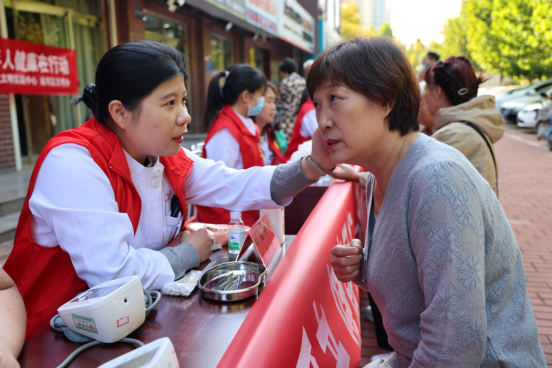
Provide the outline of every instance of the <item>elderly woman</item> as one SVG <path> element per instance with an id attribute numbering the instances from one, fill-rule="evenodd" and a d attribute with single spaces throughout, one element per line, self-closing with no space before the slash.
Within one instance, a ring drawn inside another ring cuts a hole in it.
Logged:
<path id="1" fill-rule="evenodd" d="M 333 163 L 357 164 L 371 172 L 366 185 L 369 216 L 366 245 L 357 241 L 331 249 L 331 262 L 337 278 L 343 282 L 353 281 L 370 292 L 381 312 L 391 345 L 397 353 L 388 360 L 371 362 L 370 367 L 546 367 L 545 359 L 539 340 L 536 322 L 527 293 L 522 259 L 514 234 L 493 190 L 462 153 L 425 135 L 417 133 L 420 92 L 414 72 L 402 51 L 390 40 L 383 38 L 364 39 L 359 38 L 334 45 L 323 52 L 315 61 L 308 75 L 307 88 L 316 109 L 318 125 Z"/>

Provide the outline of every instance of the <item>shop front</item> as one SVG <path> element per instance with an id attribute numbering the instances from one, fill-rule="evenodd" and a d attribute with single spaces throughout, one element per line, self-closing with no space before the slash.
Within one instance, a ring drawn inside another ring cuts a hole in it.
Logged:
<path id="1" fill-rule="evenodd" d="M 232 64 L 247 63 L 262 71 L 275 85 L 281 82 L 277 64 L 287 57 L 294 58 L 302 74 L 302 63 L 317 51 L 315 21 L 317 5 L 308 11 L 301 5 L 308 0 L 226 0 L 188 0 L 180 7 L 178 1 L 152 0 L 0 0 L 4 5 L 7 28 L 5 38 L 76 50 L 79 91 L 94 81 L 95 68 L 104 53 L 114 45 L 143 39 L 161 42 L 172 46 L 186 55 L 186 67 L 190 77 L 187 82 L 189 99 L 188 108 L 192 117 L 191 134 L 205 134 L 209 128 L 203 120 L 208 83 L 216 71 L 226 70 Z M 91 117 L 91 111 L 82 105 L 71 106 L 69 101 L 77 95 L 42 95 L 16 94 L 12 97 L 0 94 L 0 171 L 20 169 L 22 164 L 32 164 L 49 139 L 58 132 L 78 126 Z"/>
<path id="2" fill-rule="evenodd" d="M 8 38 L 30 42 L 35 44 L 76 50 L 78 71 L 79 91 L 94 80 L 95 67 L 105 51 L 104 30 L 102 2 L 91 0 L 68 1 L 4 1 Z M 90 110 L 83 108 L 73 108 L 70 104 L 70 99 L 76 96 L 56 95 L 15 94 L 15 99 L 17 114 L 20 152 L 23 163 L 33 163 L 49 139 L 58 132 L 78 126 L 91 117 Z"/>

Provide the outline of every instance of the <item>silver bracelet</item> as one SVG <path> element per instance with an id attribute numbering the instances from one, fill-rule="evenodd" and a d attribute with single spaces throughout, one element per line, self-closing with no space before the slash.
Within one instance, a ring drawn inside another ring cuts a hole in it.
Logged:
<path id="1" fill-rule="evenodd" d="M 299 166 L 301 174 L 305 179 L 311 183 L 315 183 L 319 180 L 312 180 L 307 177 L 304 173 L 302 167 L 302 162 L 304 157 L 303 156 L 300 160 L 300 164 Z"/>
<path id="2" fill-rule="evenodd" d="M 319 165 L 312 157 L 311 155 L 307 155 L 306 157 L 306 161 L 310 168 L 316 172 L 318 174 L 322 176 L 329 175 L 334 171 L 336 167 L 335 166 L 331 169 L 330 170 L 326 170 Z"/>

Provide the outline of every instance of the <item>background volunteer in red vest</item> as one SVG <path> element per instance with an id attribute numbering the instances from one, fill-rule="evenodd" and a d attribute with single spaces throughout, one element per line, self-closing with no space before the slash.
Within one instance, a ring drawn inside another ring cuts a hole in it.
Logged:
<path id="1" fill-rule="evenodd" d="M 203 157 L 222 162 L 229 168 L 246 169 L 256 166 L 264 166 L 264 162 L 259 144 L 260 130 L 250 117 L 258 115 L 264 106 L 264 95 L 266 88 L 266 80 L 262 72 L 246 64 L 239 64 L 230 67 L 227 72 L 219 72 L 211 81 L 209 85 L 206 110 L 204 119 L 206 124 L 210 127 L 204 146 Z M 228 208 L 197 206 L 198 218 L 200 222 L 219 224 L 227 224 L 230 220 L 230 213 Z M 247 226 L 251 226 L 259 219 L 259 211 L 249 211 L 241 213 L 244 222 Z"/>
<path id="2" fill-rule="evenodd" d="M 208 259 L 211 253 L 211 241 L 205 231 L 179 233 L 187 203 L 224 207 L 234 211 L 257 210 L 261 208 L 277 208 L 289 204 L 296 193 L 318 178 L 317 167 L 312 161 L 242 170 L 229 169 L 224 163 L 200 158 L 181 147 L 191 119 L 187 109 L 185 82 L 188 76 L 184 67 L 183 55 L 170 46 L 150 41 L 137 41 L 116 46 L 107 52 L 98 63 L 94 85 L 89 85 L 75 102 L 83 101 L 92 111 L 94 116 L 80 127 L 62 132 L 50 140 L 36 162 L 15 236 L 14 247 L 4 267 L 16 284 L 24 300 L 27 313 L 27 340 L 47 326 L 59 307 L 80 292 L 106 281 L 138 274 L 144 288 L 154 290 L 183 276 L 185 272 Z M 334 166 L 325 150 L 323 139 L 320 134 L 311 157 L 319 166 L 328 169 Z"/>
<path id="3" fill-rule="evenodd" d="M 256 116 L 253 119 L 260 131 L 260 145 L 265 165 L 277 165 L 285 163 L 284 157 L 277 140 L 273 126 L 276 112 L 276 104 L 279 97 L 277 87 L 270 82 L 267 82 L 267 86 L 264 97 L 265 97 L 265 101 L 264 106 L 260 113 Z"/>
<path id="4" fill-rule="evenodd" d="M 318 128 L 316 117 L 316 113 L 315 108 L 312 102 L 308 97 L 307 91 L 305 90 L 302 95 L 300 107 L 297 114 L 297 118 L 294 127 L 291 139 L 285 154 L 285 158 L 286 162 L 290 160 L 292 154 L 297 151 L 300 145 L 312 139 L 314 132 Z"/>

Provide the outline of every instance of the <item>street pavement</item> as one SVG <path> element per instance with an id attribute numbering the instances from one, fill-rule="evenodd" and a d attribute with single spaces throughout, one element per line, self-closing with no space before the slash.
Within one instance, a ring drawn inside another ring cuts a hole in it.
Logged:
<path id="1" fill-rule="evenodd" d="M 505 136 L 495 146 L 499 163 L 499 199 L 512 227 L 522 254 L 527 280 L 527 289 L 537 321 L 540 339 L 546 356 L 548 367 L 552 367 L 552 151 L 547 150 L 545 141 L 538 141 L 535 134 L 530 130 L 507 123 Z M 369 363 L 372 355 L 385 352 L 377 347 L 373 323 L 363 320 L 361 324 L 363 341 L 361 367 Z M 369 305 L 365 293 L 361 297 L 361 316 L 364 316 L 364 306 Z"/>

